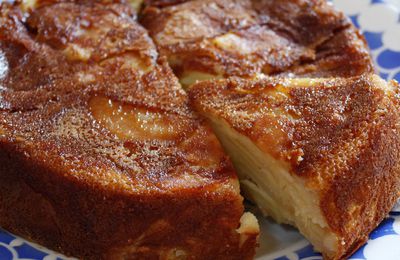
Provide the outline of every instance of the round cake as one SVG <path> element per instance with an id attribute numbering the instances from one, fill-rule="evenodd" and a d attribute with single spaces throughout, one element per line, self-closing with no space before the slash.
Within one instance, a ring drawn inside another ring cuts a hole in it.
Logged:
<path id="1" fill-rule="evenodd" d="M 364 39 L 349 19 L 324 0 L 92 0 L 25 0 L 0 3 L 0 225 L 7 230 L 69 255 L 89 259 L 250 259 L 255 257 L 259 229 L 256 218 L 244 210 L 242 194 L 257 205 L 262 212 L 280 222 L 296 226 L 327 259 L 342 259 L 349 256 L 365 242 L 369 234 L 382 220 L 400 195 L 400 144 L 399 87 L 396 82 L 386 83 L 374 74 L 374 66 Z"/>

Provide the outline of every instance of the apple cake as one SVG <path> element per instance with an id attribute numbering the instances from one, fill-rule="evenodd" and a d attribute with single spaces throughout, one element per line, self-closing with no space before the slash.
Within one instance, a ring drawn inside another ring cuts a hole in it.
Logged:
<path id="1" fill-rule="evenodd" d="M 0 8 L 0 226 L 61 252 L 86 259 L 248 259 L 254 258 L 259 230 L 257 221 L 251 213 L 244 213 L 237 172 L 244 195 L 258 205 L 262 212 L 280 222 L 296 226 L 327 259 L 344 259 L 365 242 L 369 234 L 385 216 L 400 194 L 399 92 L 397 82 L 386 83 L 374 74 L 374 67 L 364 38 L 345 16 L 324 0 L 25 0 L 3 3 Z"/>

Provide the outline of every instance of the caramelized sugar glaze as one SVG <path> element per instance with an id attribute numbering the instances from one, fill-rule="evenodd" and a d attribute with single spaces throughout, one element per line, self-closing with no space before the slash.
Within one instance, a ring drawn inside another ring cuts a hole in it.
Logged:
<path id="1" fill-rule="evenodd" d="M 178 82 L 177 76 L 185 87 L 198 80 L 234 76 L 253 79 L 267 75 L 281 77 L 349 77 L 373 72 L 373 66 L 364 40 L 347 19 L 322 0 L 233 0 L 196 1 L 178 0 L 145 0 L 140 15 L 136 12 L 141 1 L 24 1 L 21 5 L 1 4 L 0 28 L 0 225 L 25 237 L 29 237 L 54 249 L 88 259 L 131 258 L 152 258 L 247 259 L 254 255 L 257 233 L 256 225 L 245 224 L 249 216 L 242 217 L 242 226 L 237 230 L 243 210 L 237 178 L 230 161 L 223 153 L 219 143 L 207 124 L 189 109 L 187 97 Z M 276 134 L 270 141 L 278 144 L 282 135 Z M 286 92 L 273 98 L 285 100 Z M 337 226 L 340 230 L 341 217 L 337 215 Z M 136 22 L 137 17 L 150 34 Z"/>
<path id="2" fill-rule="evenodd" d="M 364 39 L 344 15 L 336 11 L 323 0 L 277 0 L 273 1 L 265 0 L 207 0 L 203 1 L 185 1 L 185 3 L 172 5 L 170 1 L 148 1 L 140 21 L 149 31 L 162 55 L 167 56 L 170 64 L 184 85 L 190 85 L 198 79 L 218 78 L 233 76 L 252 78 L 259 74 L 295 77 L 311 77 L 354 76 L 373 71 L 373 65 Z"/>
<path id="3" fill-rule="evenodd" d="M 73 1 L 37 1 L 33 7 L 26 4 L 27 13 L 17 4 L 2 4 L 0 22 L 1 85 L 0 108 L 0 226 L 59 251 L 86 259 L 177 259 L 189 257 L 200 259 L 247 259 L 254 255 L 258 230 L 253 216 L 245 215 L 239 223 L 243 210 L 238 181 L 232 166 L 209 127 L 188 108 L 188 98 L 163 58 L 159 58 L 155 46 L 145 30 L 135 21 L 136 13 L 127 3 Z"/>

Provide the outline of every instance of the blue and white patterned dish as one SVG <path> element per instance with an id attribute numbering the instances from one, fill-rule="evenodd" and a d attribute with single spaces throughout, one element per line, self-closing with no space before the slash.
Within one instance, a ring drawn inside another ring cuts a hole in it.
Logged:
<path id="1" fill-rule="evenodd" d="M 394 79 L 400 81 L 400 0 L 332 0 L 333 4 L 351 18 L 353 22 L 364 34 L 370 46 L 372 55 L 381 76 L 387 80 Z M 313 251 L 312 247 L 294 228 L 278 225 L 264 218 L 260 218 L 263 232 L 260 248 L 258 252 L 257 260 L 318 260 L 322 259 L 321 255 Z M 370 236 L 370 240 L 349 259 L 353 260 L 400 260 L 400 202 L 390 214 Z M 71 259 L 14 236 L 0 229 L 0 260 L 67 260 Z"/>

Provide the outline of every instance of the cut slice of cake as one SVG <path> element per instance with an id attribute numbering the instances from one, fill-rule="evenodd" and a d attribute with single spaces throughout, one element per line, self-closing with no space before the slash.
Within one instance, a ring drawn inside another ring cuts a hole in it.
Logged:
<path id="1" fill-rule="evenodd" d="M 326 259 L 343 259 L 349 256 L 367 240 L 369 234 L 383 219 L 389 212 L 400 195 L 400 149 L 399 86 L 396 82 L 387 83 L 374 74 L 359 77 L 328 79 L 289 79 L 265 78 L 253 80 L 245 80 L 236 78 L 198 83 L 189 88 L 189 96 L 193 107 L 208 118 L 238 172 L 245 195 L 256 203 L 264 214 L 270 216 L 280 223 L 295 225 L 300 231 Z"/>
<path id="2" fill-rule="evenodd" d="M 311 76 L 315 77 L 352 76 L 374 71 L 365 41 L 348 19 L 324 0 L 265 0 L 213 0 L 195 1 L 176 2 L 164 5 L 156 1 L 148 1 L 141 16 L 141 23 L 146 27 L 162 55 L 167 56 L 170 65 L 184 86 L 188 86 L 197 81 L 235 76 L 246 78 L 252 78 L 259 74 L 278 76 L 303 77 Z"/>
<path id="3" fill-rule="evenodd" d="M 144 29 L 134 21 L 134 10 L 126 4 L 72 3 L 52 3 L 47 0 L 45 5 L 30 6 L 27 14 L 15 5 L 3 3 L 0 10 L 0 227 L 66 254 L 85 259 L 250 259 L 254 256 L 258 233 L 257 219 L 249 213 L 243 214 L 243 199 L 239 193 L 239 183 L 235 171 L 209 126 L 189 109 L 187 96 L 164 60 L 159 59 L 155 47 Z"/>

